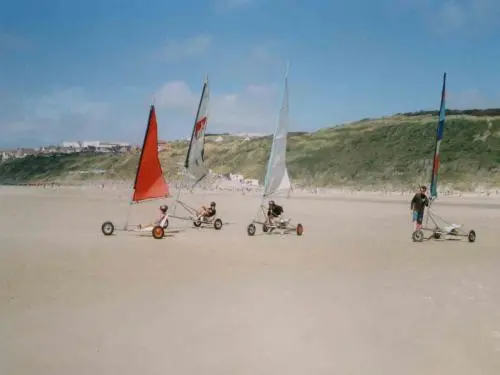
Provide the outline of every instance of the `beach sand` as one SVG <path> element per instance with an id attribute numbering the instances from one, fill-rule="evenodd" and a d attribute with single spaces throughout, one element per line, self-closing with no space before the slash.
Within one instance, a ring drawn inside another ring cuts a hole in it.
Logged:
<path id="1" fill-rule="evenodd" d="M 259 198 L 255 195 L 227 194 L 201 194 L 184 198 L 195 204 L 216 200 L 218 212 L 226 224 L 221 231 L 194 228 L 187 222 L 172 220 L 166 239 L 156 241 L 148 235 L 120 232 L 108 238 L 100 233 L 101 222 L 109 219 L 122 226 L 128 209 L 126 194 L 103 190 L 12 188 L 0 188 L 0 375 L 139 374 L 273 374 L 384 374 L 500 374 L 500 207 L 478 198 L 473 201 L 446 199 L 435 207 L 439 214 L 477 230 L 477 242 L 447 241 L 412 242 L 408 197 L 387 197 L 358 193 L 355 197 L 341 194 L 329 198 L 313 196 L 279 200 L 288 215 L 304 224 L 304 235 L 262 235 L 260 228 L 255 237 L 247 237 L 246 227 L 258 210 Z M 131 207 L 130 224 L 135 224 L 156 218 L 159 202 L 150 202 Z"/>

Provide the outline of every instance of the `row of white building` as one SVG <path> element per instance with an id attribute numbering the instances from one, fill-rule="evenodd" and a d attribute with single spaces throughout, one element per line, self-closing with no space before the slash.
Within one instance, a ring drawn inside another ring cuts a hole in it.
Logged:
<path id="1" fill-rule="evenodd" d="M 45 146 L 37 148 L 19 148 L 11 150 L 0 150 L 0 162 L 10 159 L 16 159 L 23 158 L 30 155 L 44 155 L 58 153 L 92 152 L 107 153 L 111 153 L 128 152 L 132 150 L 131 144 L 120 142 L 85 141 L 67 141 L 58 146 Z"/>
<path id="2" fill-rule="evenodd" d="M 125 152 L 130 151 L 132 147 L 129 143 L 119 142 L 88 141 L 66 141 L 62 143 L 61 147 L 63 151 L 76 152 L 89 151 L 102 152 Z"/>

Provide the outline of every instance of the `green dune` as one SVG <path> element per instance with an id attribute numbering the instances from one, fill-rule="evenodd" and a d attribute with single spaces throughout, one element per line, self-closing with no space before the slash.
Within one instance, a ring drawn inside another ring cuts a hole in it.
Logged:
<path id="1" fill-rule="evenodd" d="M 428 181 L 432 163 L 437 122 L 437 112 L 405 113 L 378 119 L 367 119 L 337 127 L 326 128 L 310 133 L 304 132 L 290 133 L 288 137 L 287 158 L 290 176 L 295 184 L 320 187 L 344 185 L 362 187 L 407 186 Z M 448 111 L 441 151 L 440 185 L 446 184 L 463 191 L 479 186 L 500 186 L 500 109 L 484 110 Z M 126 180 L 133 181 L 139 157 L 139 153 L 119 154 L 80 154 L 33 155 L 20 159 L 10 159 L 0 164 L 0 183 L 23 183 L 49 181 L 70 182 L 74 183 L 92 180 Z M 208 167 L 219 173 L 239 173 L 249 178 L 263 179 L 271 144 L 271 136 L 256 138 L 246 141 L 240 137 L 222 134 L 223 142 L 216 142 L 217 135 L 208 135 L 206 139 L 205 159 Z M 168 179 L 178 178 L 179 165 L 184 159 L 189 144 L 185 141 L 173 141 L 170 149 L 160 154 L 163 168 Z"/>

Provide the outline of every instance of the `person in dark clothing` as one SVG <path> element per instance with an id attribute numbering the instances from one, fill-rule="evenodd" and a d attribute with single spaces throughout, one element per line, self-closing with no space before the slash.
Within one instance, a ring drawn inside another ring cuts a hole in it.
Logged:
<path id="1" fill-rule="evenodd" d="M 416 222 L 416 230 L 420 229 L 422 225 L 425 207 L 429 207 L 429 199 L 426 194 L 427 189 L 426 186 L 421 186 L 420 191 L 416 193 L 411 201 L 410 209 L 412 210 L 413 218 L 412 222 Z"/>
<path id="2" fill-rule="evenodd" d="M 274 219 L 279 218 L 280 218 L 282 214 L 284 211 L 282 206 L 278 205 L 272 200 L 269 203 L 267 215 L 270 226 L 274 224 Z"/>
<path id="3" fill-rule="evenodd" d="M 201 217 L 199 218 L 207 219 L 213 217 L 216 213 L 216 204 L 215 202 L 211 202 L 209 207 L 203 206 L 202 207 L 198 212 L 198 215 Z"/>

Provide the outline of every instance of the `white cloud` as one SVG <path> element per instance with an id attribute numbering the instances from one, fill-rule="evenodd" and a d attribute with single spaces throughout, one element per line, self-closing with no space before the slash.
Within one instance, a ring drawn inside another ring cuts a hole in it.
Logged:
<path id="1" fill-rule="evenodd" d="M 99 118 L 106 114 L 108 108 L 105 103 L 94 101 L 87 99 L 84 90 L 78 87 L 73 87 L 55 91 L 44 95 L 38 99 L 33 113 L 35 117 L 41 119 L 60 120 L 66 116 L 85 116 L 90 120 Z"/>
<path id="2" fill-rule="evenodd" d="M 232 133 L 245 131 L 250 132 L 272 132 L 279 112 L 279 89 L 272 84 L 257 85 L 253 84 L 247 86 L 240 92 L 233 92 L 221 94 L 215 94 L 211 92 L 209 107 L 209 123 L 210 131 L 217 132 L 227 131 Z M 170 111 L 184 114 L 186 121 L 191 121 L 195 114 L 201 92 L 192 91 L 185 82 L 179 81 L 165 83 L 158 91 L 156 95 L 156 103 L 159 108 L 164 108 Z"/>
<path id="3" fill-rule="evenodd" d="M 204 34 L 192 37 L 181 40 L 171 40 L 166 43 L 162 49 L 161 54 L 162 58 L 168 61 L 179 60 L 185 58 L 200 56 L 204 53 L 211 47 L 213 40 L 212 36 Z"/>
<path id="4" fill-rule="evenodd" d="M 451 0 L 443 4 L 438 14 L 438 16 L 447 28 L 451 29 L 455 29 L 460 27 L 464 25 L 468 16 L 464 12 L 464 7 L 460 5 L 455 1 Z"/>
<path id="5" fill-rule="evenodd" d="M 155 94 L 155 102 L 157 106 L 183 112 L 192 110 L 199 99 L 195 93 L 190 89 L 186 82 L 182 81 L 172 81 L 164 84 Z"/>
<path id="6" fill-rule="evenodd" d="M 5 108 L 0 119 L 0 129 L 4 135 L 2 143 L 10 144 L 22 142 L 36 145 L 59 142 L 65 139 L 83 139 L 86 135 L 99 133 L 107 125 L 114 125 L 109 123 L 110 115 L 109 104 L 88 99 L 84 90 L 78 87 L 72 87 L 52 91 L 36 98 L 29 98 L 18 104 L 19 109 Z"/>
<path id="7" fill-rule="evenodd" d="M 447 107 L 451 109 L 474 109 L 497 108 L 500 106 L 500 98 L 495 99 L 488 96 L 475 89 L 466 90 L 455 92 L 452 91 L 447 94 Z"/>
<path id="8" fill-rule="evenodd" d="M 429 29 L 445 34 L 462 30 L 472 33 L 482 32 L 496 26 L 500 25 L 500 1 L 496 0 L 448 0 L 439 2 L 428 0 L 386 0 L 389 7 L 392 11 L 413 13 L 424 20 Z"/>
<path id="9" fill-rule="evenodd" d="M 275 41 L 267 41 L 256 45 L 251 49 L 250 55 L 250 59 L 256 63 L 267 65 L 274 64 L 274 65 L 279 64 L 284 64 L 278 53 L 279 44 Z"/>

